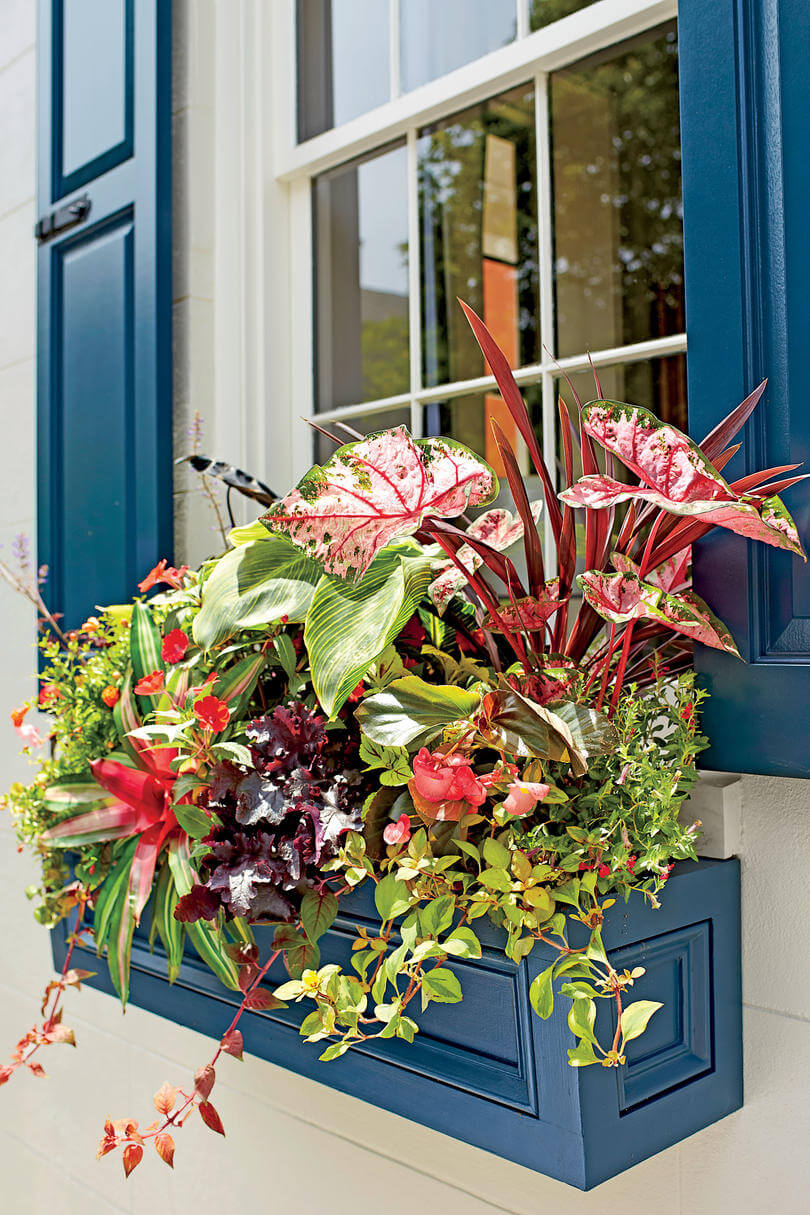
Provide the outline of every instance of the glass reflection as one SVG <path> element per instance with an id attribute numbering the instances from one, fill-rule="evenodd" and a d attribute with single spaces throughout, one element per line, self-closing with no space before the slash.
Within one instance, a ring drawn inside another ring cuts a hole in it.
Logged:
<path id="1" fill-rule="evenodd" d="M 399 410 L 377 411 L 365 415 L 346 419 L 346 425 L 362 436 L 403 425 L 410 429 L 410 408 L 397 409 Z M 334 441 L 318 431 L 314 435 L 314 463 L 323 464 L 336 450 L 339 445 L 358 441 L 355 436 L 340 429 L 334 421 L 324 422 L 323 429 L 330 432 L 339 442 Z"/>
<path id="2" fill-rule="evenodd" d="M 378 0 L 297 0 L 298 115 L 298 140 L 303 141 L 343 123 L 388 101 L 390 96 L 389 51 L 389 5 Z"/>
<path id="3" fill-rule="evenodd" d="M 483 375 L 484 360 L 456 299 L 461 297 L 483 316 L 513 365 L 535 362 L 539 354 L 535 127 L 533 86 L 526 84 L 455 115 L 423 131 L 418 143 L 424 384 L 429 386 Z"/>
<path id="4" fill-rule="evenodd" d="M 589 349 L 603 349 L 684 331 L 683 258 L 677 40 L 674 24 L 552 74 L 550 83 L 557 343 L 557 353 L 564 356 Z"/>
<path id="5" fill-rule="evenodd" d="M 535 31 L 573 13 L 590 6 L 596 0 L 532 0 L 530 11 L 530 30 Z"/>
<path id="6" fill-rule="evenodd" d="M 408 231 L 405 147 L 400 146 L 314 179 L 316 295 L 316 411 L 406 393 L 410 387 L 407 247 Z"/>
<path id="7" fill-rule="evenodd" d="M 514 0 L 422 0 L 400 0 L 400 41 L 402 90 L 408 91 L 449 72 L 513 41 L 516 35 L 516 8 Z"/>

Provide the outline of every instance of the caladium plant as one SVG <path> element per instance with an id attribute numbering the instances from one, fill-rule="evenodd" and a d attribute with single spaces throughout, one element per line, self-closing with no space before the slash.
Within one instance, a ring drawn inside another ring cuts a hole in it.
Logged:
<path id="1" fill-rule="evenodd" d="M 442 438 L 413 440 L 404 426 L 340 447 L 323 467 L 315 467 L 303 478 L 298 487 L 272 507 L 262 520 L 269 531 L 282 531 L 310 557 L 320 561 L 325 571 L 355 581 L 365 573 L 377 553 L 392 540 L 418 532 L 427 516 L 457 517 L 469 506 L 486 505 L 498 494 L 498 480 L 491 468 L 461 444 Z"/>

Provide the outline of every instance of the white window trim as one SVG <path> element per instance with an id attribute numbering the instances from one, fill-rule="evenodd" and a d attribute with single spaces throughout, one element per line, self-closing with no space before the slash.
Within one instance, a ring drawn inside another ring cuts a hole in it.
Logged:
<path id="1" fill-rule="evenodd" d="M 312 463 L 312 432 L 304 420 L 313 416 L 313 311 L 311 182 L 314 175 L 398 138 L 404 139 L 409 156 L 409 232 L 412 254 L 409 265 L 411 382 L 409 393 L 317 414 L 319 423 L 409 407 L 413 433 L 421 433 L 423 404 L 440 399 L 487 392 L 495 385 L 491 375 L 426 389 L 421 386 L 418 230 L 415 163 L 417 127 L 534 78 L 539 175 L 542 347 L 550 350 L 553 340 L 546 73 L 677 16 L 677 0 L 603 0 L 345 124 L 299 145 L 295 141 L 295 0 L 216 0 L 215 352 L 218 450 L 235 451 L 234 428 L 238 428 L 239 460 L 282 492 Z M 551 452 L 555 442 L 555 381 L 561 373 L 588 370 L 588 354 L 554 360 L 544 354 L 541 362 L 516 371 L 518 384 L 542 384 L 544 445 Z M 596 368 L 684 352 L 686 335 L 591 352 Z M 518 31 L 527 29 L 528 6 L 519 0 Z"/>

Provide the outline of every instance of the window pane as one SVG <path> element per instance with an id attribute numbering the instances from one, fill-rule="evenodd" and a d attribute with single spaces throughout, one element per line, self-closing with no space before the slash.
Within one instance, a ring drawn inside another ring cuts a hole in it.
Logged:
<path id="1" fill-rule="evenodd" d="M 297 9 L 298 105 L 298 140 L 305 140 L 370 110 L 390 99 L 388 4 L 377 0 L 298 0 Z"/>
<path id="2" fill-rule="evenodd" d="M 582 9 L 589 7 L 596 0 L 532 0 L 530 11 L 530 27 L 532 31 L 542 28 L 558 20 Z"/>
<path id="3" fill-rule="evenodd" d="M 677 43 L 674 24 L 553 74 L 550 87 L 556 290 L 557 354 L 564 355 L 650 339 L 684 331 L 683 259 Z"/>
<path id="4" fill-rule="evenodd" d="M 499 393 L 495 389 L 492 393 L 461 396 L 423 405 L 423 430 L 426 435 L 443 435 L 451 437 L 469 447 L 487 460 L 501 479 L 505 476 L 501 459 L 492 433 L 491 422 L 495 420 L 517 452 L 521 469 L 526 473 L 529 468 L 528 452 Z M 541 438 L 541 387 L 539 383 L 523 387 L 521 391 L 538 437 Z"/>
<path id="5" fill-rule="evenodd" d="M 484 360 L 456 299 L 460 297 L 470 304 L 488 324 L 513 365 L 536 362 L 539 350 L 535 125 L 533 86 L 524 85 L 462 112 L 421 132 L 418 145 L 421 241 L 422 316 L 424 384 L 431 385 L 484 375 Z"/>
<path id="6" fill-rule="evenodd" d="M 316 409 L 321 410 L 406 393 L 410 388 L 407 244 L 408 235 L 406 171 L 407 159 L 405 148 L 401 146 L 314 179 L 316 294 Z"/>
<path id="7" fill-rule="evenodd" d="M 400 0 L 401 89 L 408 91 L 449 72 L 513 41 L 516 35 L 516 0 Z"/>
<path id="8" fill-rule="evenodd" d="M 393 428 L 401 425 L 410 428 L 410 408 L 406 407 L 398 410 L 380 411 L 357 417 L 348 418 L 345 423 L 362 435 Z M 314 459 L 316 463 L 323 464 L 337 450 L 338 444 L 317 431 L 314 434 Z M 358 440 L 343 432 L 332 422 L 326 422 L 323 427 L 340 439 L 341 443 L 350 443 Z"/>

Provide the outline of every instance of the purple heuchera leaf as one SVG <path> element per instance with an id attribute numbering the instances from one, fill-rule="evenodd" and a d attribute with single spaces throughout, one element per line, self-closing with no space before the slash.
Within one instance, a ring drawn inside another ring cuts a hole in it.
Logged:
<path id="1" fill-rule="evenodd" d="M 272 507 L 261 520 L 270 531 L 284 533 L 310 557 L 321 562 L 326 572 L 354 581 L 362 577 L 377 553 L 395 538 L 410 535 L 419 530 L 427 514 L 448 518 L 460 515 L 468 506 L 485 505 L 498 493 L 498 479 L 488 465 L 463 445 L 444 438 L 412 439 L 406 427 L 398 427 L 339 448 L 323 467 L 315 466 L 299 483 L 298 487 Z"/>
<path id="2" fill-rule="evenodd" d="M 468 534 L 501 552 L 523 538 L 524 527 L 521 519 L 512 515 L 510 511 L 497 507 L 483 514 L 466 529 Z M 466 584 L 464 576 L 453 561 L 442 561 L 436 568 L 440 571 L 428 588 L 428 594 L 441 616 L 453 595 Z M 457 554 L 458 559 L 470 573 L 474 573 L 482 564 L 483 556 L 468 545 L 462 545 Z M 531 504 L 532 514 L 536 522 L 542 511 L 543 502 L 539 500 Z"/>
<path id="3" fill-rule="evenodd" d="M 220 900 L 215 893 L 206 886 L 199 884 L 195 884 L 188 893 L 180 897 L 174 911 L 174 918 L 181 922 L 194 922 L 200 919 L 211 920 L 215 919 L 220 908 Z"/>
<path id="4" fill-rule="evenodd" d="M 763 499 L 735 492 L 690 439 L 677 429 L 662 422 L 645 409 L 614 402 L 592 402 L 582 410 L 583 429 L 623 462 L 642 482 L 642 486 L 627 486 L 605 475 L 595 474 L 584 477 L 559 495 L 569 506 L 602 509 L 630 500 L 643 500 L 678 515 L 699 517 L 702 521 L 795 553 L 806 560 L 795 523 L 779 497 Z"/>
<path id="5" fill-rule="evenodd" d="M 588 603 L 603 619 L 616 624 L 642 619 L 650 619 L 665 627 L 710 647 L 720 649 L 741 657 L 729 632 L 704 601 L 690 591 L 675 595 L 640 579 L 636 574 L 619 572 L 608 574 L 598 571 L 588 571 L 577 577 Z"/>

